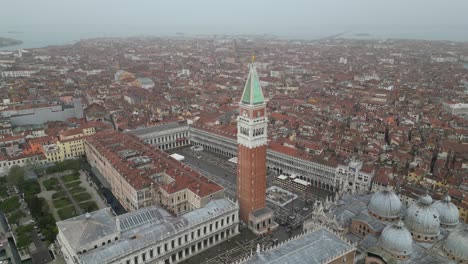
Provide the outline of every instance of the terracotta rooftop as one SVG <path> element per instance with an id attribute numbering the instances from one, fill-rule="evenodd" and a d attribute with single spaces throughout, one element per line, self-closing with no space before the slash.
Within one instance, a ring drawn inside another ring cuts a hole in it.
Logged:
<path id="1" fill-rule="evenodd" d="M 233 139 L 237 139 L 237 134 L 236 136 L 237 130 L 237 128 L 236 127 L 232 128 L 236 130 L 234 131 L 227 131 L 221 126 L 209 126 L 197 123 L 192 125 L 193 127 L 198 129 L 203 130 L 210 133 L 217 134 L 217 135 Z"/>
<path id="2" fill-rule="evenodd" d="M 42 137 L 32 138 L 28 140 L 31 144 L 49 144 L 57 141 L 57 138 L 53 136 L 44 136 Z"/>
<path id="3" fill-rule="evenodd" d="M 61 136 L 71 136 L 83 134 L 83 129 L 81 128 L 75 128 L 71 129 L 61 132 Z"/>
<path id="4" fill-rule="evenodd" d="M 158 174 L 165 173 L 175 180 L 171 183 L 159 186 L 168 193 L 178 192 L 184 189 L 188 189 L 202 197 L 215 193 L 224 189 L 223 187 L 213 182 L 184 164 L 172 158 L 166 153 L 150 145 L 145 143 L 135 136 L 121 133 L 112 130 L 100 132 L 86 138 L 86 141 L 94 146 L 101 155 L 105 157 L 122 176 L 136 189 L 143 189 L 148 187 L 152 184 L 158 184 L 151 178 Z"/>

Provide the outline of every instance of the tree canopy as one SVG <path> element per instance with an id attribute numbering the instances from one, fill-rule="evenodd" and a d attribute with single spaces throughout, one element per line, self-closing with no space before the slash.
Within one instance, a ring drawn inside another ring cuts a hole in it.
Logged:
<path id="1" fill-rule="evenodd" d="M 25 180 L 24 177 L 25 173 L 24 168 L 21 167 L 16 165 L 17 166 L 13 166 L 10 170 L 7 177 L 8 178 L 8 182 L 14 185 L 19 186 L 23 184 Z"/>

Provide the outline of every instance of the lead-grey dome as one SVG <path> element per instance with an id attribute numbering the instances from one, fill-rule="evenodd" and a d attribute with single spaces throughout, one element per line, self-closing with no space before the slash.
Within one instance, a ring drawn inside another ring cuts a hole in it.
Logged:
<path id="1" fill-rule="evenodd" d="M 443 247 L 444 249 L 448 254 L 457 258 L 460 260 L 468 261 L 468 226 L 465 225 L 463 228 L 457 228 L 451 231 Z"/>
<path id="2" fill-rule="evenodd" d="M 427 193 L 421 196 L 418 201 L 410 206 L 407 212 L 407 215 L 405 220 L 405 224 L 411 232 L 414 239 L 424 241 L 434 241 L 441 231 L 439 229 L 440 225 L 439 214 L 436 208 L 432 204 L 432 199 Z"/>
<path id="3" fill-rule="evenodd" d="M 388 189 L 381 191 L 374 194 L 371 198 L 368 206 L 368 210 L 372 213 L 385 219 L 397 219 L 400 215 L 402 205 L 400 199 L 395 193 Z"/>
<path id="4" fill-rule="evenodd" d="M 440 223 L 445 227 L 452 227 L 456 226 L 459 222 L 459 211 L 457 207 L 451 202 L 451 198 L 447 193 L 443 198 L 443 199 L 434 203 L 434 206 L 437 210 L 439 214 L 440 218 Z"/>
<path id="5" fill-rule="evenodd" d="M 405 257 L 411 255 L 412 251 L 412 246 L 413 242 L 411 234 L 404 226 L 402 221 L 400 220 L 397 224 L 388 226 L 383 230 L 380 238 L 380 242 L 383 249 L 384 249 L 393 255 Z"/>

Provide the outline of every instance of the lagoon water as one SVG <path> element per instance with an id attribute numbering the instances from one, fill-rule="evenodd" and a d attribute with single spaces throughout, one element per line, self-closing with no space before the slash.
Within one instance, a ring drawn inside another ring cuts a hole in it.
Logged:
<path id="1" fill-rule="evenodd" d="M 61 45 L 72 44 L 82 39 L 105 37 L 125 37 L 138 35 L 142 35 L 144 31 L 138 31 L 131 28 L 120 27 L 90 26 L 84 26 L 74 25 L 70 26 L 54 25 L 39 25 L 17 26 L 13 26 L 9 27 L 0 25 L 0 36 L 17 39 L 23 41 L 23 44 L 9 47 L 0 48 L 0 50 L 15 50 L 21 48 L 25 49 L 30 48 L 36 48 L 45 47 L 51 45 Z"/>
<path id="2" fill-rule="evenodd" d="M 275 35 L 281 38 L 296 39 L 318 39 L 344 32 L 348 33 L 339 36 L 345 38 L 376 39 L 384 39 L 388 38 L 403 39 L 443 40 L 456 41 L 468 41 L 468 35 L 464 26 L 322 26 L 318 25 L 308 26 L 304 26 L 300 28 L 277 28 L 266 30 L 260 30 L 256 31 L 251 29 L 242 30 L 242 29 L 235 30 L 227 28 L 186 28 L 163 28 L 156 25 L 146 25 L 142 26 L 132 25 L 42 25 L 39 24 L 35 25 L 0 25 L 0 37 L 7 37 L 22 40 L 24 44 L 20 45 L 2 48 L 0 50 L 15 50 L 21 48 L 38 48 L 50 45 L 59 45 L 72 44 L 82 39 L 105 37 L 155 36 L 175 36 L 178 31 L 189 35 L 202 34 L 268 34 Z"/>

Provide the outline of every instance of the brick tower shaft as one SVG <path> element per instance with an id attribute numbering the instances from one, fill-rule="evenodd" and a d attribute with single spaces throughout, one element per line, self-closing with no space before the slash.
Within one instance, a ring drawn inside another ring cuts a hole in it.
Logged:
<path id="1" fill-rule="evenodd" d="M 266 155 L 267 146 L 261 146 L 250 149 L 241 145 L 238 148 L 238 190 L 237 190 L 240 209 L 240 218 L 246 223 L 248 222 L 248 218 L 250 213 L 258 209 L 264 208 L 266 205 Z"/>

